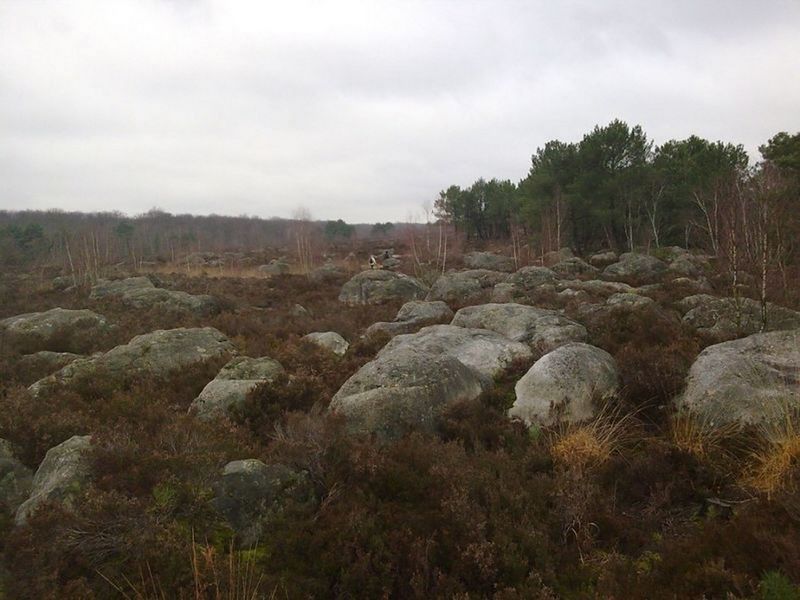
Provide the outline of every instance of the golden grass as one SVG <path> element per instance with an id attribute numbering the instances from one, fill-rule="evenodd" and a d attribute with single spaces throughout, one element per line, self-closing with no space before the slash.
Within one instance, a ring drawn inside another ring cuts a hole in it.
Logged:
<path id="1" fill-rule="evenodd" d="M 600 466 L 625 446 L 630 439 L 630 428 L 634 414 L 619 414 L 618 409 L 604 408 L 596 418 L 588 423 L 569 425 L 555 435 L 551 445 L 551 454 L 556 464 L 563 468 L 582 471 Z"/>
<path id="2" fill-rule="evenodd" d="M 681 451 L 691 455 L 700 460 L 704 460 L 727 455 L 727 451 L 725 447 L 725 441 L 735 435 L 739 429 L 735 423 L 716 425 L 703 416 L 686 412 L 678 412 L 670 419 L 669 435 L 671 442 Z"/>
<path id="3" fill-rule="evenodd" d="M 753 489 L 768 496 L 795 484 L 791 475 L 793 470 L 800 462 L 800 427 L 797 413 L 787 411 L 786 416 L 780 423 L 761 427 L 759 447 L 751 452 L 750 456 L 751 466 L 745 471 L 743 482 Z"/>

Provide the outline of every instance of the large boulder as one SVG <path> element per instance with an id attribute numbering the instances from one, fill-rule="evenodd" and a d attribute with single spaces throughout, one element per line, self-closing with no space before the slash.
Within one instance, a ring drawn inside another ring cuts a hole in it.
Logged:
<path id="1" fill-rule="evenodd" d="M 222 416 L 231 416 L 244 405 L 248 394 L 259 385 L 266 382 L 272 381 L 284 372 L 282 365 L 276 360 L 266 357 L 259 358 L 237 357 L 228 362 L 220 371 L 215 378 L 206 385 L 199 395 L 191 404 L 190 411 L 202 419 L 207 420 Z"/>
<path id="2" fill-rule="evenodd" d="M 511 340 L 495 332 L 486 329 L 468 328 L 451 325 L 434 325 L 423 328 L 415 334 L 408 334 L 396 336 L 378 353 L 378 357 L 386 357 L 396 352 L 410 349 L 419 355 L 440 356 L 445 355 L 453 357 L 474 370 L 483 380 L 489 386 L 495 377 L 502 375 L 515 361 L 531 359 L 532 355 L 530 348 L 525 344 Z"/>
<path id="3" fill-rule="evenodd" d="M 557 278 L 557 274 L 552 270 L 546 267 L 534 266 L 528 266 L 520 269 L 514 273 L 508 278 L 507 283 L 517 286 L 523 290 L 530 291 L 545 284 L 554 284 Z"/>
<path id="4" fill-rule="evenodd" d="M 27 385 L 55 372 L 74 361 L 85 357 L 82 355 L 65 352 L 39 351 L 35 353 L 22 356 L 17 363 L 18 376 L 23 384 Z"/>
<path id="5" fill-rule="evenodd" d="M 280 259 L 273 259 L 267 264 L 262 265 L 257 268 L 257 270 L 265 275 L 276 276 L 288 274 L 291 268 L 287 261 Z"/>
<path id="6" fill-rule="evenodd" d="M 349 432 L 359 434 L 373 434 L 380 440 L 396 439 L 411 431 L 435 432 L 439 418 L 448 407 L 456 403 L 477 398 L 484 390 L 484 383 L 476 371 L 450 355 L 422 353 L 410 346 L 385 354 L 366 364 L 347 380 L 330 402 L 330 411 L 345 417 Z"/>
<path id="7" fill-rule="evenodd" d="M 235 348 L 225 335 L 212 327 L 200 328 L 159 330 L 133 338 L 129 343 L 118 346 L 105 353 L 73 361 L 55 373 L 32 384 L 29 389 L 35 395 L 47 394 L 58 389 L 71 387 L 96 377 L 111 378 L 114 383 L 140 379 L 161 379 L 195 366 L 206 363 L 221 363 L 230 359 L 235 353 Z"/>
<path id="8" fill-rule="evenodd" d="M 407 333 L 412 333 L 427 325 L 449 323 L 453 317 L 453 312 L 444 301 L 410 301 L 403 305 L 392 322 L 381 322 L 375 323 L 368 328 L 364 335 L 368 337 L 380 333 L 384 333 L 390 336 Z"/>
<path id="9" fill-rule="evenodd" d="M 555 311 L 512 303 L 501 304 L 487 304 L 468 307 L 459 310 L 452 321 L 452 325 L 469 328 L 487 329 L 498 333 L 512 340 L 525 343 L 540 352 L 547 352 L 565 343 L 585 340 L 588 332 L 582 325 L 571 320 Z"/>
<path id="10" fill-rule="evenodd" d="M 326 332 L 313 332 L 306 335 L 301 338 L 323 349 L 331 352 L 339 356 L 343 356 L 349 347 L 349 342 L 339 334 L 332 331 Z"/>
<path id="11" fill-rule="evenodd" d="M 800 331 L 777 331 L 752 335 L 745 338 L 721 343 L 707 347 L 698 357 L 690 369 L 684 394 L 677 399 L 678 405 L 700 416 L 711 425 L 735 423 L 745 425 L 782 422 L 791 413 L 800 409 Z"/>
<path id="12" fill-rule="evenodd" d="M 516 268 L 514 259 L 510 257 L 498 255 L 490 252 L 472 252 L 464 255 L 464 265 L 470 269 L 481 269 L 494 271 L 513 272 Z"/>
<path id="13" fill-rule="evenodd" d="M 641 284 L 654 283 L 661 279 L 667 270 L 667 265 L 656 257 L 644 254 L 629 252 L 621 255 L 619 261 L 606 267 L 603 272 L 604 277 L 614 280 L 619 280 L 634 281 Z"/>
<path id="14" fill-rule="evenodd" d="M 89 310 L 71 310 L 60 308 L 55 308 L 44 312 L 28 313 L 0 320 L 0 341 L 14 352 L 22 354 L 29 354 L 44 350 L 58 352 L 84 353 L 92 351 L 102 344 L 114 328 L 105 317 Z"/>
<path id="15" fill-rule="evenodd" d="M 283 516 L 288 510 L 310 506 L 315 502 L 313 487 L 307 473 L 293 470 L 281 464 L 266 464 L 256 459 L 247 459 L 230 462 L 224 467 L 221 479 L 217 485 L 213 505 L 225 518 L 236 534 L 236 541 L 239 547 L 248 548 L 254 547 L 269 531 L 270 525 Z"/>
<path id="16" fill-rule="evenodd" d="M 19 506 L 29 497 L 32 484 L 33 473 L 16 458 L 12 445 L 4 439 L 0 439 L 0 512 L 15 514 Z"/>
<path id="17" fill-rule="evenodd" d="M 113 281 L 100 280 L 91 290 L 90 298 L 96 300 L 109 298 L 117 300 L 129 307 L 137 309 L 144 309 L 155 308 L 167 312 L 188 313 L 203 316 L 219 312 L 219 305 L 213 297 L 208 295 L 193 295 L 185 292 L 169 290 L 157 287 L 146 277 L 135 277 L 126 279 Z"/>
<path id="18" fill-rule="evenodd" d="M 340 280 L 346 276 L 346 271 L 342 268 L 333 263 L 328 262 L 318 267 L 313 269 L 309 272 L 308 277 L 311 281 L 322 283 Z"/>
<path id="19" fill-rule="evenodd" d="M 542 261 L 545 266 L 551 266 L 563 261 L 574 257 L 573 251 L 567 247 L 563 247 L 558 250 L 545 253 L 542 258 Z"/>
<path id="20" fill-rule="evenodd" d="M 710 263 L 708 257 L 700 255 L 695 255 L 687 253 L 679 254 L 679 255 L 670 262 L 668 266 L 668 270 L 676 275 L 691 278 L 700 278 L 710 267 Z"/>
<path id="21" fill-rule="evenodd" d="M 616 252 L 608 250 L 596 253 L 589 257 L 589 264 L 598 268 L 603 268 L 617 262 L 619 257 Z"/>
<path id="22" fill-rule="evenodd" d="M 403 302 L 411 300 L 423 299 L 428 292 L 428 288 L 420 281 L 410 276 L 385 270 L 368 270 L 357 274 L 344 284 L 339 295 L 339 301 L 349 305 L 356 305 L 379 304 L 390 302 Z"/>
<path id="23" fill-rule="evenodd" d="M 542 356 L 517 383 L 515 387 L 516 400 L 509 412 L 509 416 L 522 419 L 529 425 L 551 426 L 561 422 L 578 422 L 588 420 L 595 416 L 599 407 L 617 394 L 619 387 L 619 379 L 615 361 L 608 352 L 585 343 L 570 343 Z"/>
<path id="24" fill-rule="evenodd" d="M 74 502 L 90 481 L 91 473 L 88 455 L 91 445 L 90 436 L 74 436 L 49 450 L 33 477 L 30 495 L 18 508 L 15 520 L 17 525 L 24 525 L 30 516 L 45 502 L 59 502 L 69 509 L 74 508 Z"/>
<path id="25" fill-rule="evenodd" d="M 760 302 L 749 298 L 718 298 L 705 294 L 686 297 L 678 303 L 687 310 L 682 320 L 701 334 L 718 341 L 730 339 L 760 332 L 762 328 L 762 306 Z M 776 305 L 767 302 L 767 322 L 764 331 L 788 330 L 800 328 L 800 312 Z"/>
<path id="26" fill-rule="evenodd" d="M 449 272 L 439 277 L 434 283 L 427 297 L 427 301 L 443 301 L 451 304 L 460 305 L 482 299 L 495 285 L 504 281 L 509 277 L 507 273 L 483 269 L 473 269 L 464 271 Z"/>
<path id="27" fill-rule="evenodd" d="M 588 275 L 597 275 L 599 270 L 578 257 L 573 257 L 562 260 L 551 267 L 552 271 L 562 277 Z"/>

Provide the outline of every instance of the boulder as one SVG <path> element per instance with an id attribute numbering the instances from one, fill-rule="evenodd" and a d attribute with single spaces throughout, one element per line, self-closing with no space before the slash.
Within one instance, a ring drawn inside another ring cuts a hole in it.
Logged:
<path id="1" fill-rule="evenodd" d="M 310 311 L 303 306 L 296 303 L 290 308 L 289 312 L 290 316 L 301 319 L 305 318 L 309 318 L 312 316 Z"/>
<path id="2" fill-rule="evenodd" d="M 590 264 L 598 268 L 603 268 L 617 262 L 619 257 L 614 251 L 604 251 L 593 254 L 589 259 Z"/>
<path id="3" fill-rule="evenodd" d="M 513 272 L 516 268 L 514 259 L 510 257 L 498 255 L 490 252 L 472 252 L 464 255 L 464 265 L 470 269 L 479 269 L 506 272 Z"/>
<path id="4" fill-rule="evenodd" d="M 747 337 L 710 346 L 702 351 L 690 369 L 684 394 L 677 399 L 678 407 L 687 409 L 700 416 L 711 425 L 735 423 L 745 425 L 782 422 L 787 418 L 787 414 L 800 409 L 800 331 L 776 331 L 752 335 Z"/>
<path id="5" fill-rule="evenodd" d="M 339 356 L 343 356 L 349 347 L 349 342 L 339 334 L 335 332 L 330 331 L 328 332 L 313 332 L 306 335 L 301 338 L 314 344 Z"/>
<path id="6" fill-rule="evenodd" d="M 223 416 L 231 416 L 243 407 L 248 394 L 259 385 L 273 380 L 285 372 L 281 364 L 276 360 L 266 357 L 259 358 L 237 357 L 228 362 L 220 371 L 214 379 L 207 384 L 190 406 L 190 412 L 202 419 L 207 420 Z"/>
<path id="7" fill-rule="evenodd" d="M 312 506 L 315 502 L 313 486 L 307 473 L 295 470 L 280 464 L 266 464 L 256 459 L 247 459 L 230 462 L 224 467 L 221 478 L 216 487 L 213 505 L 223 516 L 235 532 L 237 545 L 244 548 L 253 548 L 269 531 L 270 525 L 283 516 L 288 509 Z"/>
<path id="8" fill-rule="evenodd" d="M 567 247 L 564 247 L 556 251 L 551 251 L 544 254 L 542 258 L 542 261 L 545 266 L 551 266 L 565 260 L 573 258 L 574 254 L 571 249 Z"/>
<path id="9" fill-rule="evenodd" d="M 380 304 L 390 302 L 403 302 L 411 300 L 423 299 L 428 292 L 428 288 L 421 281 L 406 275 L 386 270 L 368 270 L 357 274 L 344 284 L 339 295 L 339 301 L 349 305 Z"/>
<path id="10" fill-rule="evenodd" d="M 60 308 L 55 308 L 44 312 L 28 313 L 0 320 L 0 339 L 3 345 L 17 353 L 28 354 L 44 350 L 59 352 L 83 353 L 92 351 L 102 344 L 114 328 L 105 317 L 89 310 L 71 310 Z"/>
<path id="11" fill-rule="evenodd" d="M 288 274 L 290 270 L 290 265 L 282 259 L 273 259 L 268 264 L 262 265 L 257 268 L 258 271 L 266 275 L 273 276 Z"/>
<path id="12" fill-rule="evenodd" d="M 382 269 L 394 271 L 399 269 L 401 265 L 401 261 L 397 258 L 391 256 L 381 260 L 381 265 Z"/>
<path id="13" fill-rule="evenodd" d="M 606 300 L 606 306 L 611 307 L 619 307 L 629 309 L 645 309 L 643 308 L 654 306 L 655 302 L 651 298 L 634 293 L 615 293 Z"/>
<path id="14" fill-rule="evenodd" d="M 208 295 L 194 295 L 184 292 L 155 287 L 148 277 L 135 277 L 126 279 L 113 281 L 100 280 L 91 290 L 90 298 L 94 300 L 109 298 L 115 299 L 132 308 L 141 309 L 157 308 L 166 312 L 188 313 L 201 316 L 213 314 L 219 311 L 219 305 L 213 297 Z"/>
<path id="15" fill-rule="evenodd" d="M 683 317 L 683 322 L 697 330 L 701 334 L 720 341 L 760 332 L 762 325 L 762 307 L 760 302 L 749 298 L 718 298 L 705 294 L 686 297 L 677 304 L 687 311 Z M 800 312 L 799 312 L 767 302 L 767 323 L 765 331 L 787 330 L 800 328 Z"/>
<path id="16" fill-rule="evenodd" d="M 118 346 L 104 353 L 73 361 L 55 373 L 32 384 L 29 389 L 35 395 L 48 394 L 59 389 L 72 387 L 97 376 L 111 378 L 115 384 L 136 379 L 160 379 L 204 363 L 228 361 L 235 353 L 235 348 L 225 335 L 212 327 L 202 328 L 159 330 L 133 338 L 129 343 Z"/>
<path id="17" fill-rule="evenodd" d="M 21 504 L 29 497 L 32 484 L 33 473 L 16 458 L 12 445 L 4 439 L 0 439 L 0 511 L 14 515 Z"/>
<path id="18" fill-rule="evenodd" d="M 525 343 L 539 352 L 548 352 L 565 343 L 585 340 L 588 332 L 582 325 L 571 320 L 555 311 L 511 303 L 493 303 L 463 308 L 456 313 L 451 325 L 469 328 L 486 329 L 496 332 L 512 340 Z"/>
<path id="19" fill-rule="evenodd" d="M 378 354 L 378 358 L 391 356 L 394 352 L 412 350 L 416 355 L 441 356 L 451 356 L 476 372 L 486 384 L 490 385 L 493 379 L 501 374 L 517 360 L 525 360 L 533 357 L 530 348 L 522 343 L 511 340 L 493 331 L 485 329 L 467 328 L 451 325 L 434 325 L 423 328 L 415 334 L 398 335 L 388 342 Z"/>
<path id="20" fill-rule="evenodd" d="M 562 260 L 551 267 L 552 271 L 561 277 L 570 276 L 591 275 L 593 276 L 598 274 L 599 270 L 577 257 L 573 257 Z"/>
<path id="21" fill-rule="evenodd" d="M 411 431 L 435 432 L 439 418 L 448 407 L 456 403 L 477 398 L 484 390 L 484 384 L 476 371 L 450 355 L 422 353 L 410 346 L 380 356 L 362 367 L 343 384 L 330 403 L 330 410 L 346 419 L 348 431 L 357 434 L 373 434 L 381 441 L 397 439 Z"/>
<path id="22" fill-rule="evenodd" d="M 332 263 L 327 263 L 310 271 L 308 276 L 311 281 L 318 282 L 328 282 L 340 280 L 346 276 L 345 270 Z"/>
<path id="23" fill-rule="evenodd" d="M 619 379 L 615 361 L 611 355 L 602 349 L 583 343 L 568 343 L 542 356 L 517 383 L 515 387 L 516 400 L 509 412 L 509 416 L 522 419 L 526 424 L 550 426 L 563 422 L 579 422 L 591 419 L 595 416 L 599 407 L 617 394 L 619 387 Z"/>
<path id="24" fill-rule="evenodd" d="M 64 352 L 39 351 L 33 354 L 22 356 L 17 363 L 17 368 L 22 380 L 29 384 L 55 372 L 74 361 L 85 357 L 82 355 Z"/>
<path id="25" fill-rule="evenodd" d="M 507 273 L 482 269 L 474 269 L 465 271 L 449 272 L 439 277 L 434 283 L 426 299 L 430 301 L 442 301 L 458 305 L 462 305 L 471 302 L 483 299 L 495 285 L 504 281 L 509 277 Z"/>
<path id="26" fill-rule="evenodd" d="M 710 266 L 708 259 L 703 256 L 698 256 L 686 253 L 678 256 L 669 263 L 668 267 L 669 271 L 677 275 L 690 278 L 698 278 L 702 276 Z"/>
<path id="27" fill-rule="evenodd" d="M 563 280 L 555 283 L 558 289 L 572 289 L 576 291 L 582 291 L 594 296 L 609 296 L 613 294 L 620 293 L 633 292 L 635 288 L 625 283 L 599 280 L 589 280 L 585 281 L 577 280 Z"/>
<path id="28" fill-rule="evenodd" d="M 537 266 L 528 266 L 520 269 L 514 273 L 508 278 L 507 283 L 513 284 L 526 291 L 530 291 L 540 286 L 547 284 L 554 284 L 557 278 L 556 273 L 549 268 Z"/>
<path id="29" fill-rule="evenodd" d="M 45 502 L 59 502 L 69 509 L 73 509 L 76 499 L 89 483 L 91 475 L 88 455 L 91 445 L 90 436 L 74 436 L 49 450 L 33 477 L 30 495 L 18 508 L 15 520 L 17 525 L 24 525 L 30 516 Z"/>
<path id="30" fill-rule="evenodd" d="M 407 333 L 412 333 L 425 326 L 436 324 L 449 323 L 453 317 L 453 312 L 444 301 L 410 301 L 403 305 L 392 322 L 379 322 L 372 325 L 365 331 L 365 336 L 369 337 L 378 333 L 385 333 L 391 336 Z"/>
<path id="31" fill-rule="evenodd" d="M 653 283 L 659 280 L 664 275 L 667 270 L 667 266 L 664 262 L 653 256 L 642 254 L 629 252 L 621 255 L 619 261 L 606 267 L 603 272 L 604 277 L 614 280 L 630 280 L 640 283 Z"/>

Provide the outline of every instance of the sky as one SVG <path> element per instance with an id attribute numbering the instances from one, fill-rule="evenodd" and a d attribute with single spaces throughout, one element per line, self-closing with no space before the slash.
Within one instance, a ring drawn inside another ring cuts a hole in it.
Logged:
<path id="1" fill-rule="evenodd" d="M 97 0 L 0 0 L 0 210 L 47 209 L 141 213 L 156 207 L 168 212 L 289 217 L 302 206 L 315 218 L 365 222 L 422 219 L 423 207 L 451 184 L 468 185 L 479 177 L 519 180 L 528 172 L 531 154 L 550 139 L 577 141 L 595 126 L 617 118 L 642 127 L 655 144 L 692 135 L 743 144 L 754 161 L 760 158 L 757 147 L 779 131 L 800 131 L 800 4 L 799 0 L 586 1 L 426 0 L 381 1 Z"/>

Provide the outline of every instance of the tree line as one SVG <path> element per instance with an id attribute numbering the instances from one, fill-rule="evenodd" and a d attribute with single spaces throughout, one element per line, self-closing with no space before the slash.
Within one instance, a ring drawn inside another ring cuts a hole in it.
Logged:
<path id="1" fill-rule="evenodd" d="M 796 210 L 798 164 L 800 160 L 800 134 L 779 133 L 760 148 L 765 160 L 752 167 L 742 145 L 707 140 L 694 135 L 684 140 L 671 140 L 657 147 L 647 136 L 642 127 L 615 120 L 605 126 L 597 126 L 578 142 L 549 141 L 532 155 L 529 173 L 520 182 L 480 178 L 468 187 L 451 186 L 441 192 L 435 204 L 436 217 L 451 223 L 469 239 L 485 240 L 510 238 L 520 229 L 523 237 L 534 241 L 543 253 L 567 245 L 583 253 L 607 247 L 621 251 L 637 248 L 676 245 L 702 247 L 719 252 L 723 205 L 742 204 L 745 196 L 759 194 L 769 179 L 772 196 L 779 187 L 781 197 L 769 199 L 777 214 L 778 205 L 793 202 Z"/>

